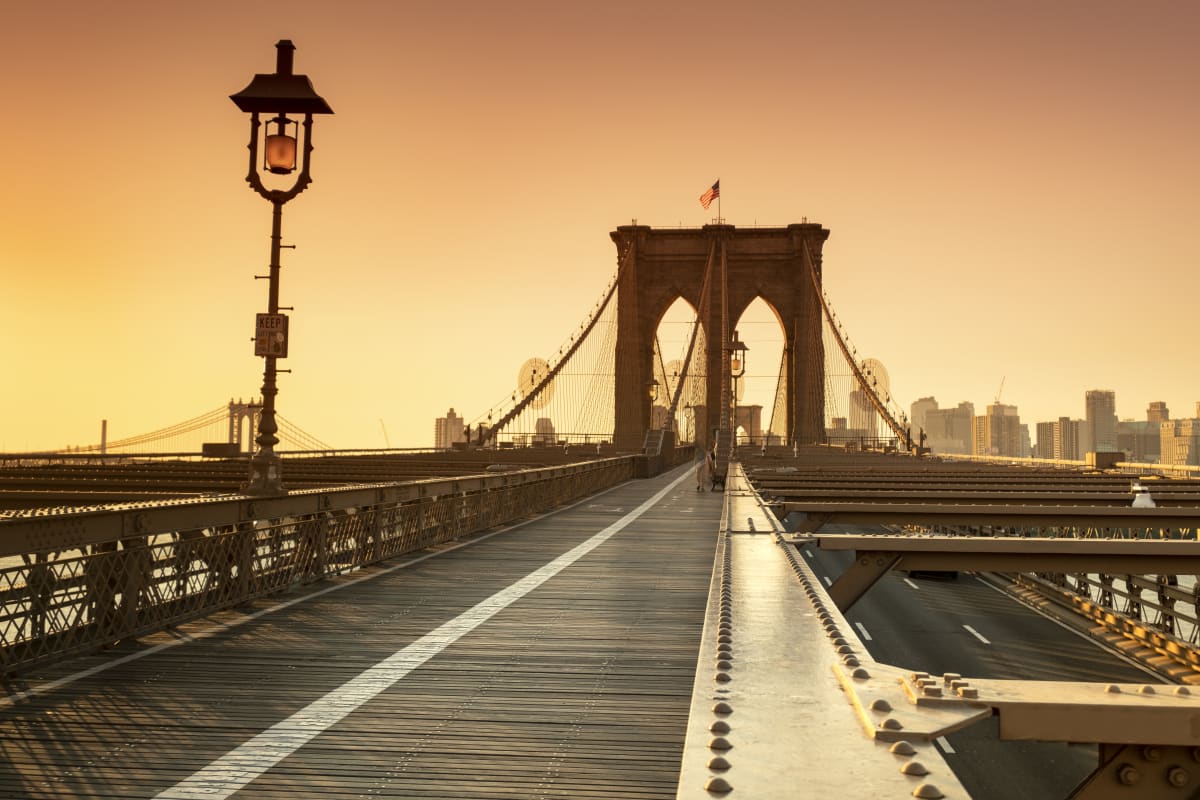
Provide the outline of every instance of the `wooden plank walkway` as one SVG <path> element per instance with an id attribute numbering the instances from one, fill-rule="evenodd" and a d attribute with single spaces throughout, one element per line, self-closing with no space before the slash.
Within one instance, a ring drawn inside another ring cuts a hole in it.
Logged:
<path id="1" fill-rule="evenodd" d="M 654 479 L 628 483 L 552 515 L 407 565 L 386 565 L 318 587 L 326 593 L 267 612 L 280 598 L 189 625 L 185 629 L 44 670 L 8 687 L 9 701 L 0 707 L 0 798 L 235 798 L 675 798 L 722 501 L 720 494 L 697 493 L 688 467 Z M 635 517 L 632 512 L 662 490 L 663 496 Z"/>

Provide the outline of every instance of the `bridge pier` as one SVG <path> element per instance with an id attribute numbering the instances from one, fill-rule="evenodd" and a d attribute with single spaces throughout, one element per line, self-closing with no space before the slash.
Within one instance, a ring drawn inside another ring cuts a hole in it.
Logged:
<path id="1" fill-rule="evenodd" d="M 821 308 L 816 287 L 820 285 L 822 245 L 830 232 L 817 224 L 805 223 L 779 228 L 739 229 L 730 225 L 708 225 L 698 229 L 656 229 L 640 225 L 620 226 L 611 235 L 621 257 L 618 285 L 614 444 L 621 451 L 637 451 L 643 440 L 651 403 L 644 388 L 653 378 L 653 354 L 656 331 L 665 313 L 678 298 L 684 298 L 697 312 L 704 335 L 705 395 L 702 405 L 696 404 L 696 444 L 707 449 L 713 445 L 713 430 L 720 426 L 720 417 L 711 411 L 725 408 L 730 382 L 728 355 L 721 343 L 729 340 L 737 321 L 750 303 L 760 296 L 777 314 L 785 341 L 787 394 L 787 439 L 805 444 L 824 441 L 824 350 L 821 334 Z"/>

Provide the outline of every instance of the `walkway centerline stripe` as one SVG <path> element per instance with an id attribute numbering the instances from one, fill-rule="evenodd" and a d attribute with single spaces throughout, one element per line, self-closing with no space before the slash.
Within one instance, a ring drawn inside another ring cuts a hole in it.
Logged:
<path id="1" fill-rule="evenodd" d="M 583 557 L 629 525 L 691 475 L 686 472 L 642 504 L 585 541 L 391 655 L 289 717 L 254 737 L 172 787 L 154 796 L 158 800 L 225 800 L 297 750 L 455 642 Z"/>

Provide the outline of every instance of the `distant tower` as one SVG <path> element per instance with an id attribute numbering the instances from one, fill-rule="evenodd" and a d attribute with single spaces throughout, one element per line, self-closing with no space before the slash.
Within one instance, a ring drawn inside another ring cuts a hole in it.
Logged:
<path id="1" fill-rule="evenodd" d="M 463 417 L 457 416 L 452 406 L 445 417 L 437 418 L 435 422 L 435 449 L 449 449 L 455 443 L 465 441 Z"/>
<path id="2" fill-rule="evenodd" d="M 910 418 L 913 430 L 913 436 L 917 437 L 920 431 L 929 432 L 929 427 L 927 423 L 927 416 L 929 412 L 939 410 L 938 404 L 935 398 L 931 396 L 921 398 L 911 404 L 910 411 Z"/>
<path id="3" fill-rule="evenodd" d="M 1085 395 L 1086 423 L 1089 430 L 1092 447 L 1095 452 L 1117 452 L 1117 417 L 1115 411 L 1115 392 L 1108 390 L 1088 390 Z"/>
<path id="4" fill-rule="evenodd" d="M 1147 410 L 1147 421 L 1159 423 L 1170 420 L 1170 415 L 1165 401 L 1152 401 Z"/>
<path id="5" fill-rule="evenodd" d="M 1022 454 L 1022 439 L 1021 424 L 1016 406 L 997 403 L 986 406 L 986 415 L 974 417 L 973 454 L 978 455 L 990 455 L 1018 457 Z"/>

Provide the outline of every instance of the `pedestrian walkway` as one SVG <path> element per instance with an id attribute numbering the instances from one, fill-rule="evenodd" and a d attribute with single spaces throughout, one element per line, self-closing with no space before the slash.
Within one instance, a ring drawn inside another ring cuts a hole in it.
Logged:
<path id="1" fill-rule="evenodd" d="M 722 495 L 696 492 L 690 466 L 653 479 L 629 482 L 550 515 L 466 543 L 306 588 L 303 595 L 273 599 L 26 677 L 0 709 L 0 796 L 34 798 L 465 798 L 671 798 L 675 796 L 722 505 Z"/>

